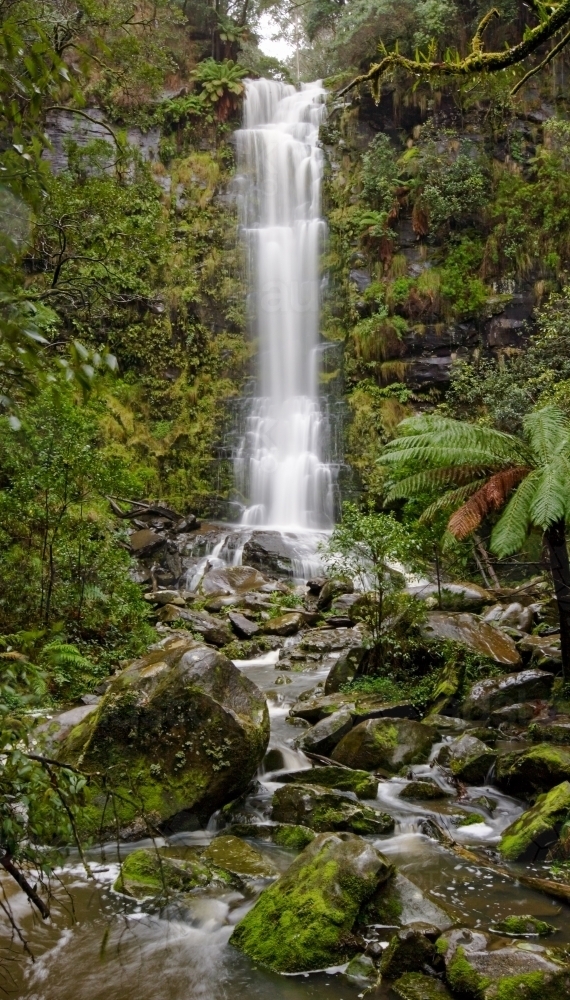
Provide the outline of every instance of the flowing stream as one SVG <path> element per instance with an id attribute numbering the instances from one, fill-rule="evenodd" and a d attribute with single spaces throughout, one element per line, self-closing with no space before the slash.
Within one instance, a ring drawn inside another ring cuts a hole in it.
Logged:
<path id="1" fill-rule="evenodd" d="M 325 226 L 320 214 L 322 154 L 318 144 L 318 129 L 324 113 L 324 91 L 317 82 L 298 91 L 291 85 L 265 79 L 247 82 L 243 129 L 237 133 L 238 160 L 241 177 L 241 223 L 249 252 L 250 312 L 253 331 L 259 346 L 259 396 L 253 400 L 246 430 L 236 461 L 236 478 L 243 495 L 249 499 L 241 521 L 245 525 L 262 525 L 290 529 L 328 528 L 333 523 L 332 471 L 323 458 L 327 425 L 320 406 L 318 391 L 319 257 Z"/>

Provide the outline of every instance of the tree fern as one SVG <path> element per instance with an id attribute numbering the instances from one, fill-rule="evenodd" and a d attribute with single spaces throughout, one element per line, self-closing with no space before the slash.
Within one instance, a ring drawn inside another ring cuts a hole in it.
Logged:
<path id="1" fill-rule="evenodd" d="M 553 404 L 528 413 L 524 421 L 524 431 L 531 449 L 540 462 L 549 462 L 553 456 L 554 451 L 561 448 L 567 451 L 570 439 L 570 423 L 565 413 Z"/>
<path id="2" fill-rule="evenodd" d="M 500 519 L 492 531 L 490 548 L 500 559 L 519 550 L 523 546 L 531 524 L 531 507 L 536 488 L 536 483 L 540 476 L 540 470 L 535 470 L 520 484 L 517 490 L 507 505 Z"/>
<path id="3" fill-rule="evenodd" d="M 428 469 L 399 481 L 391 487 L 387 495 L 387 501 L 415 496 L 433 488 L 454 484 L 460 486 L 472 480 L 473 476 L 480 476 L 486 471 L 486 467 L 475 466 L 469 465 Z M 476 485 L 480 486 L 484 480 L 478 479 Z"/>
<path id="4" fill-rule="evenodd" d="M 436 515 L 443 510 L 447 510 L 465 502 L 481 485 L 481 480 L 477 480 L 453 490 L 449 491 L 428 506 L 423 512 L 419 519 L 420 523 L 427 523 L 435 518 Z"/>

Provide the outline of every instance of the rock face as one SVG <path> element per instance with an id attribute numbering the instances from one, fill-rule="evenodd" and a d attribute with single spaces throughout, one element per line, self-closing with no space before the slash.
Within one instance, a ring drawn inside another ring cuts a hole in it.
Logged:
<path id="1" fill-rule="evenodd" d="M 354 728 L 340 741 L 331 756 L 335 761 L 350 767 L 369 771 L 380 769 L 390 773 L 396 773 L 405 765 L 424 763 L 427 759 L 435 737 L 432 729 L 428 726 L 411 720 L 395 718 L 379 718 L 362 722 Z"/>
<path id="2" fill-rule="evenodd" d="M 537 669 L 530 669 L 511 674 L 499 679 L 489 679 L 478 682 L 473 686 L 463 705 L 463 713 L 466 718 L 476 719 L 487 718 L 494 712 L 505 706 L 513 705 L 535 699 L 539 700 L 548 698 L 550 694 L 554 680 L 553 674 Z"/>
<path id="3" fill-rule="evenodd" d="M 451 613 L 433 612 L 429 616 L 425 631 L 428 636 L 456 641 L 502 664 L 515 666 L 521 663 L 521 658 L 513 640 L 509 636 L 471 614 L 467 613 Z"/>
<path id="4" fill-rule="evenodd" d="M 352 729 L 353 723 L 352 715 L 349 708 L 345 707 L 322 719 L 307 732 L 302 735 L 296 743 L 299 748 L 312 753 L 328 756 L 343 737 Z"/>
<path id="5" fill-rule="evenodd" d="M 273 798 L 271 818 L 276 822 L 303 825 L 318 832 L 334 831 L 348 831 L 364 835 L 390 833 L 394 828 L 394 820 L 388 815 L 359 804 L 349 794 L 308 785 L 290 783 L 275 791 Z"/>
<path id="6" fill-rule="evenodd" d="M 216 651 L 179 634 L 162 641 L 115 678 L 97 708 L 86 721 L 75 727 L 59 747 L 58 758 L 105 775 L 110 787 L 118 792 L 112 809 L 104 790 L 88 786 L 89 808 L 82 812 L 89 827 L 86 834 L 115 829 L 114 809 L 123 829 L 138 823 L 141 810 L 155 827 L 171 829 L 191 823 L 205 822 L 212 812 L 244 791 L 263 758 L 269 740 L 269 719 L 265 700 L 258 688 L 227 659 Z"/>
<path id="7" fill-rule="evenodd" d="M 497 753 L 476 737 L 465 734 L 450 744 L 443 747 L 438 756 L 438 762 L 450 769 L 452 774 L 464 782 L 477 785 L 484 783 L 490 768 L 496 759 Z"/>
<path id="8" fill-rule="evenodd" d="M 256 962 L 275 971 L 292 973 L 324 968 L 343 963 L 358 949 L 352 931 L 362 906 L 394 870 L 389 861 L 369 843 L 349 833 L 318 835 L 296 859 L 284 875 L 262 892 L 254 906 L 235 929 L 230 941 Z"/>
<path id="9" fill-rule="evenodd" d="M 543 743 L 526 750 L 517 751 L 498 756 L 496 768 L 496 781 L 499 787 L 512 794 L 527 798 L 537 793 L 545 792 L 566 781 L 570 781 L 570 748 Z"/>
<path id="10" fill-rule="evenodd" d="M 301 783 L 327 787 L 342 791 L 351 791 L 360 799 L 376 799 L 378 787 L 378 780 L 374 778 L 366 771 L 341 768 L 334 766 L 320 766 L 309 770 L 297 771 L 281 774 L 274 779 L 283 782 Z"/>
<path id="11" fill-rule="evenodd" d="M 533 807 L 525 812 L 503 832 L 498 848 L 503 857 L 511 861 L 522 861 L 531 862 L 544 858 L 548 849 L 553 847 L 558 840 L 560 832 L 570 813 L 570 782 L 565 781 L 539 797 Z"/>

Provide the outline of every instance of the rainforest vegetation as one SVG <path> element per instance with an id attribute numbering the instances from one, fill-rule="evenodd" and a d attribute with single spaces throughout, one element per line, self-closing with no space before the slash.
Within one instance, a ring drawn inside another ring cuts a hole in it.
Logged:
<path id="1" fill-rule="evenodd" d="M 0 866 L 44 920 L 49 918 L 53 876 L 71 844 L 90 875 L 88 849 L 101 838 L 157 836 L 170 828 L 160 768 L 132 746 L 132 704 L 148 699 L 157 731 L 177 730 L 155 690 L 123 668 L 141 656 L 144 671 L 159 660 L 148 648 L 176 634 L 190 657 L 197 641 L 238 660 L 276 651 L 283 639 L 307 628 L 319 632 L 302 656 L 323 656 L 321 630 L 359 628 L 364 636 L 359 655 L 336 651 L 344 665 L 327 696 L 367 698 L 410 704 L 412 716 L 455 717 L 476 680 L 494 684 L 505 670 L 537 665 L 556 679 L 535 697 L 568 722 L 570 707 L 570 578 L 566 531 L 570 508 L 570 2 L 500 0 L 495 8 L 462 0 L 69 0 L 3 0 L 0 11 Z M 190 595 L 181 587 L 183 543 L 194 526 L 236 522 L 245 500 L 236 486 L 233 463 L 256 373 L 256 343 L 248 324 L 247 252 L 238 228 L 236 144 L 247 80 L 262 77 L 296 86 L 320 78 L 328 94 L 319 136 L 324 170 L 320 386 L 331 429 L 329 462 L 335 467 L 336 526 L 319 551 L 325 578 L 294 587 L 292 563 L 254 563 L 270 578 L 247 584 L 259 594 L 240 615 L 214 591 Z M 206 756 L 188 778 L 183 767 L 194 750 L 187 740 L 173 753 L 171 794 L 182 812 L 189 797 L 201 823 L 246 792 L 237 771 L 252 777 L 268 743 L 265 699 L 247 688 L 248 710 L 257 720 L 236 748 L 201 729 Z M 239 889 L 239 878 L 213 856 L 172 871 L 143 858 L 122 867 L 122 884 L 193 890 L 207 877 Z M 505 624 L 506 660 L 441 625 L 441 617 L 508 608 L 521 600 L 520 611 Z M 104 718 L 113 747 L 81 718 L 61 753 L 37 728 L 46 717 L 103 700 L 111 681 L 120 709 Z M 561 744 L 564 761 L 544 764 L 558 779 L 533 785 L 534 799 L 570 780 L 566 730 L 541 742 Z M 568 895 L 570 799 L 549 826 L 561 837 L 559 880 Z M 281 846 L 311 849 L 304 821 L 286 816 Z M 0 909 L 24 957 L 32 953 L 4 888 Z M 356 826 L 313 823 L 312 831 L 388 832 L 364 811 Z M 524 783 L 511 760 L 497 767 L 504 791 L 518 795 Z M 384 778 L 401 772 L 388 761 L 388 733 L 376 765 Z M 458 781 L 481 786 L 495 755 L 481 774 L 451 769 Z M 405 573 L 429 581 L 428 600 L 417 600 Z M 263 52 L 270 34 L 288 45 L 282 61 Z M 471 983 L 462 994 L 488 1000 L 487 985 Z M 426 637 L 428 613 L 435 610 L 442 632 Z M 299 717 L 321 726 L 328 710 Z M 314 751 L 329 765 L 334 744 Z M 266 896 L 270 922 L 280 904 Z M 492 740 L 482 723 L 472 739 Z M 509 841 L 502 858 L 521 858 Z M 163 661 L 179 662 L 169 645 Z"/>

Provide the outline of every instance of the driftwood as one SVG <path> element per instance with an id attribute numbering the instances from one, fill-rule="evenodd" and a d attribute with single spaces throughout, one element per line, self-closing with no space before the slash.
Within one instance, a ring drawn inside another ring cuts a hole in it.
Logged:
<path id="1" fill-rule="evenodd" d="M 153 503 L 149 501 L 138 501 L 130 499 L 120 498 L 115 498 L 111 496 L 106 496 L 112 511 L 118 518 L 129 520 L 139 519 L 150 520 L 157 518 L 163 519 L 174 522 L 182 521 L 182 515 L 167 507 L 158 503 Z M 131 508 L 125 511 L 118 505 L 117 500 L 122 502 L 131 504 Z"/>

